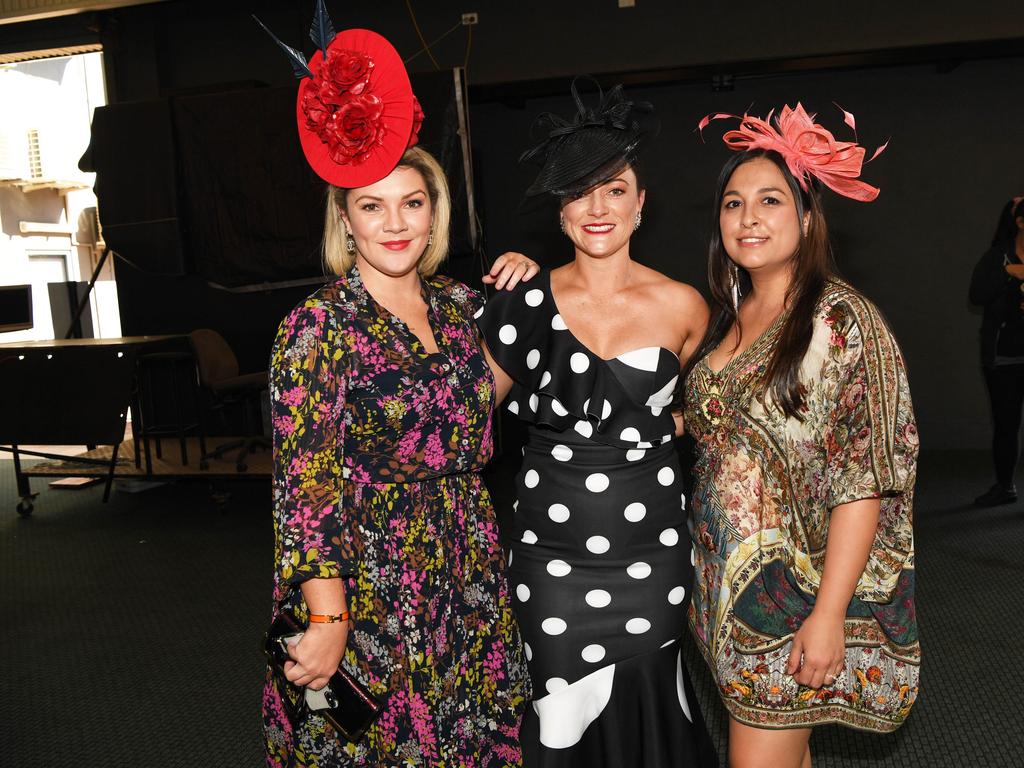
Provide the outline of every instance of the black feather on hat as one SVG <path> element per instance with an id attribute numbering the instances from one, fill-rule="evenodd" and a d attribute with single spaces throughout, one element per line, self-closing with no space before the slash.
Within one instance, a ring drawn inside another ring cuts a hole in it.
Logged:
<path id="1" fill-rule="evenodd" d="M 573 197 L 611 178 L 629 164 L 633 163 L 642 145 L 658 131 L 653 116 L 653 106 L 647 102 L 634 102 L 626 98 L 621 85 L 616 85 L 606 93 L 597 85 L 598 101 L 594 108 L 586 106 L 577 89 L 578 76 L 572 81 L 571 92 L 577 107 L 577 113 L 571 122 L 551 113 L 544 113 L 538 116 L 534 126 L 547 131 L 547 135 L 536 145 L 520 155 L 520 162 L 540 160 L 542 167 L 536 179 L 526 192 L 527 197 L 547 193 L 560 197 Z"/>

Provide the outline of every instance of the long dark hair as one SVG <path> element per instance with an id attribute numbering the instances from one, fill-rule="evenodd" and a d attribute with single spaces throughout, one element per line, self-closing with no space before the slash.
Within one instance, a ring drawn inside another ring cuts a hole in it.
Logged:
<path id="1" fill-rule="evenodd" d="M 803 388 L 799 381 L 800 366 L 810 344 L 817 305 L 827 281 L 836 276 L 826 223 L 817 190 L 812 184 L 809 191 L 803 190 L 780 155 L 773 151 L 758 149 L 735 154 L 724 164 L 718 179 L 714 201 L 712 234 L 709 246 L 708 275 L 712 298 L 711 319 L 705 336 L 680 379 L 681 387 L 678 398 L 681 402 L 686 377 L 693 366 L 721 343 L 734 323 L 743 331 L 732 303 L 732 274 L 734 266 L 738 275 L 740 296 L 748 295 L 752 285 L 748 272 L 731 261 L 724 247 L 719 222 L 724 193 L 733 174 L 740 165 L 762 157 L 779 167 L 796 204 L 796 213 L 801 226 L 801 237 L 794 257 L 793 279 L 787 292 L 786 305 L 789 313 L 784 323 L 775 349 L 764 374 L 762 396 L 771 395 L 786 415 L 800 419 L 804 398 Z M 805 232 L 802 225 L 806 213 L 809 221 Z"/>
<path id="2" fill-rule="evenodd" d="M 1016 219 L 1024 216 L 1024 198 L 1014 204 L 1013 200 L 1008 201 L 1001 211 L 992 240 L 992 247 L 1012 249 L 1018 230 L 1016 223 Z"/>

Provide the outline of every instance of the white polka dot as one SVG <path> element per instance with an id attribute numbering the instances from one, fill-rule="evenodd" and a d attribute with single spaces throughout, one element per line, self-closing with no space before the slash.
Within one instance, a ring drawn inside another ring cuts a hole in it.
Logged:
<path id="1" fill-rule="evenodd" d="M 600 589 L 596 589 L 586 592 L 585 600 L 588 605 L 595 608 L 603 608 L 610 604 L 611 600 L 611 594 L 605 590 Z"/>
<path id="2" fill-rule="evenodd" d="M 570 368 L 576 373 L 583 373 L 589 368 L 590 362 L 587 356 L 584 353 L 578 352 L 572 354 L 570 358 Z"/>
<path id="3" fill-rule="evenodd" d="M 534 393 L 530 395 L 529 400 L 529 406 L 532 411 L 536 412 L 538 407 L 539 401 L 538 395 Z"/>
<path id="4" fill-rule="evenodd" d="M 531 544 L 535 544 L 538 540 L 536 533 L 528 529 L 523 532 L 521 539 L 522 543 Z"/>
<path id="5" fill-rule="evenodd" d="M 695 566 L 696 555 L 695 548 L 692 545 L 691 548 L 690 558 L 691 566 Z"/>
<path id="6" fill-rule="evenodd" d="M 602 411 L 601 419 L 606 420 L 610 416 L 612 409 L 611 403 L 607 400 L 604 400 Z"/>
<path id="7" fill-rule="evenodd" d="M 664 443 L 669 443 L 673 441 L 674 439 L 674 435 L 670 434 L 666 434 L 661 438 L 661 442 Z"/>
<path id="8" fill-rule="evenodd" d="M 564 523 L 570 518 L 570 511 L 566 505 L 559 503 L 554 503 L 548 509 L 548 514 L 551 520 L 558 523 Z"/>
<path id="9" fill-rule="evenodd" d="M 551 408 L 554 413 L 559 416 L 564 416 L 568 414 L 568 411 L 557 398 L 553 398 L 551 402 Z"/>
<path id="10" fill-rule="evenodd" d="M 668 594 L 668 600 L 671 604 L 676 605 L 682 603 L 685 597 L 686 591 L 683 586 L 675 586 Z"/>
<path id="11" fill-rule="evenodd" d="M 513 558 L 514 554 L 514 551 L 510 550 L 508 554 L 508 556 L 506 566 L 509 567 L 512 565 Z"/>
<path id="12" fill-rule="evenodd" d="M 651 627 L 651 623 L 647 619 L 636 617 L 637 618 L 632 618 L 626 622 L 625 627 L 630 634 L 642 634 L 648 631 Z"/>
<path id="13" fill-rule="evenodd" d="M 553 694 L 563 690 L 568 687 L 568 683 L 565 679 L 556 677 L 548 679 L 545 683 L 545 688 L 549 694 Z"/>
<path id="14" fill-rule="evenodd" d="M 598 644 L 592 644 L 585 647 L 580 654 L 583 660 L 589 663 L 595 663 L 599 662 L 605 657 L 606 653 L 605 648 Z"/>
<path id="15" fill-rule="evenodd" d="M 605 536 L 592 536 L 586 540 L 586 548 L 591 552 L 595 554 L 604 554 L 610 549 L 610 541 Z"/>
<path id="16" fill-rule="evenodd" d="M 555 617 L 551 617 L 544 620 L 541 625 L 542 629 L 546 634 L 553 635 L 558 635 L 563 633 L 567 628 L 566 622 L 560 618 Z"/>
<path id="17" fill-rule="evenodd" d="M 650 372 L 656 372 L 660 354 L 660 347 L 645 347 L 618 355 L 616 359 L 631 367 Z"/>
<path id="18" fill-rule="evenodd" d="M 484 311 L 484 307 L 482 305 L 474 314 L 474 319 L 478 319 L 483 315 Z"/>
<path id="19" fill-rule="evenodd" d="M 628 461 L 638 461 L 644 458 L 646 451 L 642 449 L 632 449 L 626 451 L 626 457 Z"/>
<path id="20" fill-rule="evenodd" d="M 681 509 L 684 510 L 686 509 L 686 500 L 685 493 L 681 493 L 680 497 L 681 501 Z"/>
<path id="21" fill-rule="evenodd" d="M 646 515 L 646 508 L 644 504 L 639 502 L 634 502 L 627 506 L 624 511 L 624 515 L 627 520 L 634 523 L 643 520 Z"/>
<path id="22" fill-rule="evenodd" d="M 604 473 L 594 473 L 587 476 L 585 483 L 586 488 L 592 492 L 599 493 L 605 491 L 609 485 L 609 478 Z"/>
<path id="23" fill-rule="evenodd" d="M 658 471 L 657 479 L 660 484 L 664 486 L 668 486 L 672 484 L 675 477 L 674 472 L 671 467 L 664 467 Z"/>
<path id="24" fill-rule="evenodd" d="M 668 528 L 663 530 L 659 536 L 660 543 L 668 547 L 674 546 L 678 543 L 679 539 L 678 531 L 674 528 Z"/>
<path id="25" fill-rule="evenodd" d="M 642 441 L 637 443 L 637 448 L 642 449 L 649 449 L 653 447 L 653 443 L 644 441 Z"/>
<path id="26" fill-rule="evenodd" d="M 514 343 L 517 337 L 517 330 L 512 324 L 506 324 L 500 328 L 498 336 L 501 342 L 507 345 Z"/>
<path id="27" fill-rule="evenodd" d="M 549 371 L 544 371 L 540 383 L 540 388 L 543 389 L 549 383 L 551 379 L 551 375 Z"/>
<path id="28" fill-rule="evenodd" d="M 519 584 L 516 588 L 516 595 L 518 599 L 522 602 L 528 601 L 531 595 L 531 592 L 527 585 L 523 584 Z"/>
<path id="29" fill-rule="evenodd" d="M 626 569 L 629 576 L 635 579 L 645 579 L 651 574 L 651 566 L 645 562 L 640 561 L 632 564 Z"/>
<path id="30" fill-rule="evenodd" d="M 562 318 L 560 314 L 555 314 L 552 318 L 551 322 L 551 326 L 553 330 L 560 331 L 567 330 L 567 326 Z"/>
<path id="31" fill-rule="evenodd" d="M 650 409 L 653 416 L 656 417 L 660 416 L 660 415 L 663 410 L 663 406 L 650 406 Z"/>
<path id="32" fill-rule="evenodd" d="M 593 426 L 589 421 L 581 420 L 574 425 L 575 431 L 586 438 L 590 438 L 593 432 Z"/>
<path id="33" fill-rule="evenodd" d="M 573 453 L 569 447 L 562 444 L 558 444 L 552 448 L 551 453 L 552 457 L 558 461 L 565 462 L 571 460 Z"/>
<path id="34" fill-rule="evenodd" d="M 526 363 L 529 369 L 535 369 L 539 365 L 540 359 L 540 353 L 538 349 L 533 349 L 528 352 L 526 359 Z"/>
<path id="35" fill-rule="evenodd" d="M 518 401 L 511 400 L 507 407 L 508 411 L 514 414 L 519 414 L 520 408 Z"/>
<path id="36" fill-rule="evenodd" d="M 660 646 L 660 649 L 663 649 L 672 645 L 678 641 L 676 639 L 672 639 L 667 641 Z"/>
<path id="37" fill-rule="evenodd" d="M 565 561 L 556 559 L 549 562 L 546 567 L 549 574 L 556 577 L 563 577 L 567 575 L 571 572 L 571 566 L 567 563 Z"/>
<path id="38" fill-rule="evenodd" d="M 634 427 L 627 427 L 620 432 L 620 439 L 626 442 L 638 442 L 640 439 L 640 432 Z"/>
<path id="39" fill-rule="evenodd" d="M 524 642 L 524 649 L 526 657 L 528 661 L 532 660 L 533 655 L 532 650 L 529 644 Z"/>
<path id="40" fill-rule="evenodd" d="M 525 473 L 523 483 L 528 488 L 533 488 L 537 486 L 539 482 L 539 475 L 536 470 L 530 469 Z"/>
<path id="41" fill-rule="evenodd" d="M 590 399 L 588 398 L 584 401 L 583 405 L 583 409 L 585 413 L 589 412 Z"/>
<path id="42" fill-rule="evenodd" d="M 537 307 L 543 302 L 544 296 L 543 292 L 538 289 L 532 289 L 525 294 L 524 299 L 527 304 L 532 307 Z"/>

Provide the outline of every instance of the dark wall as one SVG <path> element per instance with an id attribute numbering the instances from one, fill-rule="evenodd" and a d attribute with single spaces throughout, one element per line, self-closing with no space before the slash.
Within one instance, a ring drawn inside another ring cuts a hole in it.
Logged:
<path id="1" fill-rule="evenodd" d="M 931 448 L 982 448 L 989 443 L 988 411 L 979 370 L 976 337 L 980 317 L 967 303 L 966 294 L 972 266 L 989 244 L 1000 208 L 1014 194 L 1024 194 L 1024 163 L 1020 162 L 1024 100 L 1011 98 L 1007 84 L 1024 82 L 1024 58 L 963 65 L 943 75 L 931 67 L 912 67 L 768 78 L 738 82 L 735 91 L 715 94 L 705 85 L 634 88 L 631 95 L 653 102 L 662 121 L 662 132 L 641 161 L 649 187 L 642 228 L 633 239 L 634 258 L 706 291 L 706 247 L 711 224 L 711 197 L 718 172 L 728 153 L 720 138 L 728 121 L 710 124 L 702 142 L 695 129 L 700 118 L 711 112 L 739 113 L 751 105 L 753 114 L 765 114 L 772 106 L 801 101 L 842 139 L 849 135 L 834 101 L 856 114 L 860 140 L 871 150 L 891 137 L 887 151 L 865 167 L 864 178 L 883 190 L 877 201 L 866 205 L 825 193 L 826 210 L 841 272 L 883 308 L 904 348 L 924 446 Z M 472 115 L 487 249 L 493 255 L 508 249 L 521 250 L 552 266 L 571 258 L 571 248 L 558 229 L 554 205 L 520 211 L 521 194 L 531 180 L 532 168 L 516 167 L 515 158 L 525 145 L 532 116 L 546 109 L 567 115 L 572 108 L 568 98 L 529 99 L 521 110 L 496 103 L 476 106 Z"/>
<path id="2" fill-rule="evenodd" d="M 755 112 L 798 99 L 844 136 L 834 100 L 857 115 L 861 141 L 873 147 L 892 136 L 890 148 L 864 175 L 884 190 L 878 201 L 866 206 L 830 196 L 827 207 L 842 272 L 884 308 L 905 349 L 925 447 L 984 447 L 988 440 L 988 415 L 977 366 L 976 333 L 979 318 L 965 303 L 971 267 L 989 240 L 999 208 L 1011 195 L 1024 193 L 1024 170 L 1019 159 L 1024 103 L 1018 96 L 1024 77 L 1024 19 L 1017 0 L 848 3 L 776 4 L 758 18 L 740 15 L 731 4 L 639 0 L 637 8 L 618 10 L 613 1 L 456 4 L 447 0 L 413 0 L 424 37 L 431 41 L 456 27 L 433 51 L 442 68 L 464 63 L 468 31 L 455 25 L 464 10 L 480 13 L 468 54 L 470 82 L 477 84 L 472 113 L 479 199 L 490 254 L 515 247 L 554 265 L 571 256 L 554 225 L 554 210 L 518 211 L 530 171 L 515 165 L 535 113 L 546 109 L 567 112 L 566 97 L 530 97 L 566 89 L 550 80 L 575 73 L 647 72 L 640 80 L 669 82 L 632 88 L 635 95 L 655 102 L 663 131 L 646 156 L 650 199 L 635 245 L 636 258 L 703 288 L 710 193 L 725 153 L 714 125 L 703 144 L 692 130 L 701 116 L 712 111 L 741 112 L 752 104 Z M 133 100 L 237 84 L 291 82 L 284 58 L 247 16 L 254 11 L 287 42 L 312 51 L 306 34 L 314 3 L 270 0 L 177 1 L 0 28 L 0 53 L 102 39 L 112 99 Z M 367 26 L 389 37 L 409 57 L 421 47 L 403 0 L 356 4 L 328 1 L 338 27 Z M 253 295 L 231 298 L 225 335 L 244 346 L 256 361 L 267 332 L 294 297 Z M 195 287 L 137 276 L 126 278 L 142 291 L 157 292 L 172 287 L 182 293 L 165 303 L 170 313 L 178 301 L 194 316 L 209 298 Z M 711 73 L 735 74 L 734 90 L 715 92 L 709 86 Z M 428 56 L 418 55 L 408 64 L 413 71 L 433 68 Z M 487 84 L 548 79 L 511 90 Z"/>

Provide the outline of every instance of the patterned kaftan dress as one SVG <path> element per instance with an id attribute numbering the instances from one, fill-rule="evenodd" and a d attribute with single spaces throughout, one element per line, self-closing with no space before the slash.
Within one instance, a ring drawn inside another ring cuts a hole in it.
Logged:
<path id="1" fill-rule="evenodd" d="M 698 362 L 687 380 L 685 423 L 699 443 L 696 482 L 691 505 L 696 543 L 696 585 L 690 612 L 691 624 L 729 713 L 741 723 L 764 728 L 802 727 L 831 722 L 878 732 L 893 731 L 903 723 L 917 697 L 920 657 L 914 601 L 914 554 L 911 513 L 918 441 L 903 358 L 878 309 L 846 284 L 829 282 L 820 301 L 811 342 L 800 372 L 807 394 L 801 420 L 785 417 L 775 405 L 765 406 L 755 394 L 777 342 L 784 317 L 719 372 L 711 371 L 706 359 Z M 799 685 L 785 671 L 794 633 L 812 611 L 823 568 L 831 508 L 858 500 L 880 498 L 880 517 L 869 559 L 847 610 L 845 669 L 832 684 L 816 690 Z"/>
<path id="2" fill-rule="evenodd" d="M 429 355 L 404 324 L 373 301 L 355 269 L 317 292 L 292 312 L 280 326 L 271 361 L 274 442 L 275 610 L 283 603 L 304 619 L 307 612 L 297 585 L 312 577 L 343 577 L 354 622 L 343 664 L 384 703 L 384 713 L 358 744 L 346 743 L 318 716 L 292 725 L 281 700 L 296 690 L 268 672 L 262 705 L 268 766 L 449 766 L 493 768 L 521 765 L 518 730 L 530 686 L 518 632 L 513 618 L 493 506 L 479 473 L 492 453 L 491 420 L 494 384 L 471 319 L 480 299 L 472 290 L 441 276 L 421 282 L 438 353 Z"/>

